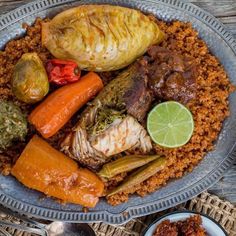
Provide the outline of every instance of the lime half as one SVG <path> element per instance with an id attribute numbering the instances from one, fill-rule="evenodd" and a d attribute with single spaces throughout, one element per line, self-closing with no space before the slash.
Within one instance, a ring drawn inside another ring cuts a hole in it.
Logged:
<path id="1" fill-rule="evenodd" d="M 161 103 L 154 107 L 148 115 L 147 124 L 147 129 L 153 141 L 159 145 L 164 147 L 173 148 L 182 146 L 187 143 L 190 139 L 192 135 L 194 127 L 194 123 L 192 115 L 190 111 L 186 107 L 179 103 L 174 101 L 170 101 Z"/>

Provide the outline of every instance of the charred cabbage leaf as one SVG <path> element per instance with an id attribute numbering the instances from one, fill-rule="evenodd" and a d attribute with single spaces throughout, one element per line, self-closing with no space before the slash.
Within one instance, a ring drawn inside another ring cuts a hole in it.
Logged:
<path id="1" fill-rule="evenodd" d="M 81 69 L 96 71 L 108 71 L 120 69 L 130 64 L 138 57 L 145 53 L 149 46 L 161 42 L 164 37 L 157 24 L 149 17 L 136 10 L 117 6 L 105 5 L 85 5 L 67 10 L 59 14 L 50 21 L 42 24 L 42 43 L 56 58 L 63 59 L 71 59 L 76 61 Z"/>

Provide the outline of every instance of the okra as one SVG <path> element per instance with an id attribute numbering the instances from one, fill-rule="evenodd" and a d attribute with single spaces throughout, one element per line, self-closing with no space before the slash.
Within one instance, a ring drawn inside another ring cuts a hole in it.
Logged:
<path id="1" fill-rule="evenodd" d="M 123 183 L 114 189 L 109 192 L 107 196 L 109 197 L 110 196 L 123 191 L 143 182 L 155 174 L 160 171 L 164 168 L 166 164 L 166 159 L 163 157 L 161 157 L 149 163 L 142 167 L 141 167 L 127 178 Z"/>
<path id="2" fill-rule="evenodd" d="M 98 173 L 100 177 L 107 178 L 111 178 L 116 175 L 121 173 L 130 171 L 142 166 L 160 157 L 161 156 L 155 155 L 132 155 L 128 156 L 122 157 L 114 161 L 104 165 L 99 173 Z"/>

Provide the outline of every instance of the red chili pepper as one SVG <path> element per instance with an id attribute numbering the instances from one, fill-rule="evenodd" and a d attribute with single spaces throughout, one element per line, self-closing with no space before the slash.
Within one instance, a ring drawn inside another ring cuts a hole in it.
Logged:
<path id="1" fill-rule="evenodd" d="M 58 85 L 64 85 L 66 84 L 75 82 L 79 80 L 81 73 L 80 69 L 78 67 L 76 62 L 68 60 L 52 59 L 47 62 L 46 69 L 49 77 L 49 81 Z"/>

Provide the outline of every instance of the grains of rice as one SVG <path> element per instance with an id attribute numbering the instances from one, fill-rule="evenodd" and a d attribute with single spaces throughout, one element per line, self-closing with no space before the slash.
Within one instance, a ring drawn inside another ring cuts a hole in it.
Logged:
<path id="1" fill-rule="evenodd" d="M 197 79 L 198 89 L 197 98 L 188 103 L 187 105 L 193 115 L 195 124 L 194 133 L 189 143 L 180 148 L 168 149 L 156 145 L 155 149 L 158 154 L 163 154 L 168 160 L 168 164 L 164 170 L 158 173 L 139 185 L 133 187 L 128 189 L 124 192 L 116 194 L 108 198 L 108 202 L 113 205 L 119 204 L 128 200 L 129 194 L 136 193 L 141 196 L 145 196 L 147 194 L 155 191 L 162 186 L 166 184 L 169 179 L 182 177 L 185 173 L 191 171 L 202 159 L 206 153 L 214 148 L 213 143 L 217 138 L 222 126 L 222 123 L 229 114 L 228 98 L 229 94 L 233 91 L 233 87 L 230 82 L 222 66 L 217 59 L 209 51 L 205 42 L 198 38 L 198 34 L 191 26 L 191 24 L 177 21 L 171 23 L 167 23 L 159 21 L 160 28 L 166 33 L 166 40 L 160 45 L 171 50 L 176 51 L 183 55 L 188 55 L 194 57 L 198 66 L 199 64 L 199 75 Z"/>
<path id="2" fill-rule="evenodd" d="M 24 111 L 29 112 L 30 105 L 29 107 L 23 103 L 21 103 L 17 100 L 15 98 L 12 93 L 10 83 L 14 66 L 24 53 L 33 52 L 37 52 L 42 61 L 44 62 L 51 56 L 47 49 L 42 47 L 41 42 L 41 24 L 42 20 L 38 18 L 33 26 L 24 25 L 24 28 L 26 28 L 26 36 L 19 39 L 12 40 L 6 44 L 4 51 L 0 51 L 0 66 L 1 64 L 0 71 L 0 99 L 12 100 L 19 105 Z"/>
<path id="3" fill-rule="evenodd" d="M 21 102 L 14 97 L 11 90 L 11 79 L 13 71 L 14 66 L 24 53 L 33 52 L 37 52 L 39 56 L 44 63 L 50 58 L 52 57 L 48 50 L 42 46 L 41 41 L 41 26 L 42 20 L 39 18 L 37 18 L 33 26 L 29 26 L 26 24 L 22 25 L 26 30 L 26 35 L 21 38 L 12 40 L 6 44 L 4 51 L 0 51 L 0 100 L 10 100 L 20 107 L 25 114 L 29 114 L 34 107 L 35 106 L 24 104 L 26 103 Z M 0 169 L 2 173 L 6 175 L 10 173 L 10 168 L 15 162 L 25 146 L 27 142 L 32 136 L 35 132 L 34 128 L 29 124 L 29 131 L 27 136 L 25 142 L 17 143 L 5 152 L 1 153 L 0 160 Z M 61 135 L 61 131 L 59 134 L 54 137 L 51 143 Z"/>

